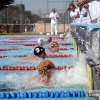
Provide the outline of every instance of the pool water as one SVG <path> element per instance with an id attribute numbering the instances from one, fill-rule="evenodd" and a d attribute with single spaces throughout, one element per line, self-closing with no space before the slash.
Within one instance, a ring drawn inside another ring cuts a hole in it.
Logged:
<path id="1" fill-rule="evenodd" d="M 1 92 L 4 91 L 4 92 L 11 91 L 75 91 L 82 90 L 86 92 L 88 92 L 89 88 L 87 85 L 86 67 L 85 56 L 84 54 L 80 54 L 79 58 L 78 59 L 76 51 L 73 49 L 73 43 L 71 37 L 71 36 L 66 37 L 66 41 L 65 39 L 64 43 L 71 43 L 71 45 L 65 46 L 61 45 L 58 47 L 62 48 L 66 48 L 69 50 L 59 50 L 59 54 L 73 54 L 73 57 L 63 58 L 45 58 L 51 60 L 55 65 L 56 66 L 74 66 L 73 68 L 64 70 L 57 70 L 51 80 L 53 84 L 54 85 L 49 87 L 39 84 L 34 85 L 36 86 L 28 86 L 28 82 L 27 78 L 33 76 L 34 76 L 37 74 L 37 70 L 29 71 L 0 71 L 0 84 Z M 38 37 L 42 37 L 46 40 L 46 36 L 40 35 L 42 36 L 37 35 L 39 36 L 1 36 L 0 39 L 0 48 L 4 49 L 7 48 L 19 48 L 19 50 L 1 51 L 0 52 L 0 56 L 8 56 L 4 58 L 0 58 L 0 67 L 5 66 L 37 66 L 40 61 L 34 61 L 30 60 L 24 63 L 19 63 L 20 61 L 24 59 L 24 57 L 13 57 L 13 55 L 28 55 L 33 53 L 34 46 L 25 46 L 21 44 L 36 44 L 37 42 Z M 54 100 L 52 99 L 59 100 L 65 99 L 68 100 L 80 100 L 80 98 L 48 98 L 48 100 Z M 81 98 L 81 100 L 95 100 L 94 98 L 86 97 L 85 98 Z M 44 48 L 50 48 L 51 46 L 51 44 L 46 44 L 48 45 L 44 45 Z M 53 41 L 59 41 L 60 44 L 62 42 L 57 38 L 55 39 L 53 35 Z M 28 88 L 25 90 L 21 90 L 22 85 L 23 86 L 25 86 Z M 44 98 L 39 98 L 37 99 L 46 100 L 45 98 Z M 21 38 L 23 39 L 24 37 L 24 40 L 21 40 Z M 27 100 L 31 100 L 29 99 L 24 99 Z"/>

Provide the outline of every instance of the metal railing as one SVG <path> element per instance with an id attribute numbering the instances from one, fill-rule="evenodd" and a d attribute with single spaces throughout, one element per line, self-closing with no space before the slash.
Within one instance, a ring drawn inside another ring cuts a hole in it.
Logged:
<path id="1" fill-rule="evenodd" d="M 72 30 L 70 30 L 72 35 L 76 41 L 77 45 L 79 46 L 82 51 L 84 51 L 84 53 L 86 53 L 88 58 L 93 60 L 95 64 L 99 64 L 100 52 L 100 23 L 91 24 L 83 23 L 84 24 L 80 23 L 72 23 L 70 27 L 71 27 L 70 29 Z"/>

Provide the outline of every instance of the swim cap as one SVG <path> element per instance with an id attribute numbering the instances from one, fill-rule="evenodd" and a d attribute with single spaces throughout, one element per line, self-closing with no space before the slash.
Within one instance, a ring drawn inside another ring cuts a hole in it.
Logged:
<path id="1" fill-rule="evenodd" d="M 60 34 L 60 38 L 64 38 L 64 34 Z"/>
<path id="2" fill-rule="evenodd" d="M 43 53 L 45 53 L 46 55 L 45 50 L 43 47 L 39 46 L 38 46 L 34 49 L 34 53 L 37 57 L 38 56 Z"/>
<path id="3" fill-rule="evenodd" d="M 38 66 L 38 70 L 40 73 L 44 73 L 42 72 L 45 71 L 49 69 L 51 69 L 55 67 L 53 63 L 49 60 L 44 60 L 40 62 Z"/>
<path id="4" fill-rule="evenodd" d="M 43 42 L 44 42 L 42 38 L 38 38 L 38 42 L 37 40 L 38 44 L 43 44 Z"/>
<path id="5" fill-rule="evenodd" d="M 52 42 L 52 43 L 51 47 L 54 48 L 55 46 L 59 46 L 60 45 L 56 42 Z"/>

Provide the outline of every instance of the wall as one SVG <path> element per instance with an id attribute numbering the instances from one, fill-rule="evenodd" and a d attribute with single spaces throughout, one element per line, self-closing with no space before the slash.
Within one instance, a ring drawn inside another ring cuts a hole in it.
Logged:
<path id="1" fill-rule="evenodd" d="M 21 25 L 17 24 L 8 24 L 6 25 L 5 23 L 4 25 L 0 25 L 0 33 L 8 33 L 6 32 L 11 33 L 16 32 L 20 32 L 20 28 L 21 28 L 21 32 L 25 32 L 25 29 L 26 25 L 19 26 Z M 28 24 L 27 26 L 28 32 L 33 32 L 34 30 L 32 29 L 35 28 L 35 31 L 37 33 L 44 32 L 42 33 L 49 32 L 50 32 L 51 28 L 50 23 L 45 23 L 47 24 L 43 23 L 35 23 L 35 27 L 34 26 L 34 24 Z M 69 25 L 65 24 L 58 24 L 58 32 L 63 32 L 66 31 L 64 32 L 69 31 Z"/>

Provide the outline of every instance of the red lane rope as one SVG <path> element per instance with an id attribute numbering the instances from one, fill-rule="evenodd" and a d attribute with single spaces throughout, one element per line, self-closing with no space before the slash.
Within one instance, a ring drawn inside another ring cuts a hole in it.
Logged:
<path id="1" fill-rule="evenodd" d="M 4 58 L 8 56 L 4 56 L 0 55 L 0 58 Z"/>
<path id="2" fill-rule="evenodd" d="M 39 44 L 0 44 L 1 45 L 19 45 L 30 46 L 34 46 Z M 59 45 L 66 46 L 73 44 L 71 43 L 59 43 Z"/>
<path id="3" fill-rule="evenodd" d="M 0 66 L 0 70 L 5 71 L 9 70 L 10 71 L 14 71 L 14 70 L 18 71 L 23 70 L 37 70 L 37 67 L 39 66 L 2 66 L 1 68 Z M 56 66 L 56 70 L 62 70 L 74 68 L 74 66 Z"/>
<path id="4" fill-rule="evenodd" d="M 17 50 L 22 50 L 24 48 L 0 48 L 0 51 L 6 51 Z"/>
<path id="5" fill-rule="evenodd" d="M 22 44 L 0 44 L 1 45 L 5 46 L 8 45 L 24 45 Z"/>
<path id="6" fill-rule="evenodd" d="M 9 43 L 13 43 L 24 42 L 22 41 L 0 41 L 1 42 Z"/>
<path id="7" fill-rule="evenodd" d="M 32 38 L 10 38 L 10 40 L 31 40 Z M 52 37 L 52 39 L 60 39 L 60 37 Z M 35 38 L 36 40 L 36 37 L 33 38 L 34 39 Z M 39 38 L 39 37 L 38 36 L 38 38 Z"/>
<path id="8" fill-rule="evenodd" d="M 27 42 L 25 41 L 0 41 L 0 42 L 11 43 L 16 43 L 23 42 Z M 38 42 L 36 41 L 27 41 L 30 42 Z"/>
<path id="9" fill-rule="evenodd" d="M 25 50 L 22 48 L 0 48 L 0 51 L 5 51 L 18 50 Z M 59 50 L 69 50 L 73 48 L 66 49 L 68 48 L 59 48 Z M 31 49 L 25 48 L 28 50 L 33 50 Z M 44 48 L 47 49 L 51 49 L 49 48 Z"/>
<path id="10" fill-rule="evenodd" d="M 33 38 L 37 39 L 42 37 L 34 36 L 36 37 L 9 37 L 7 38 L 14 39 L 35 39 Z M 56 38 L 56 39 L 61 37 L 58 36 L 51 36 L 53 40 L 54 39 Z M 47 36 L 46 37 L 47 39 Z"/>
<path id="11" fill-rule="evenodd" d="M 17 41 L 9 40 L 3 40 L 5 41 L 0 41 L 0 42 L 11 43 L 15 43 L 22 42 L 26 42 L 26 40 L 15 40 Z M 38 42 L 35 40 L 31 41 L 33 40 L 27 41 L 29 42 Z"/>
<path id="12" fill-rule="evenodd" d="M 16 39 L 9 39 L 12 40 L 31 40 L 28 38 L 18 38 Z"/>
<path id="13" fill-rule="evenodd" d="M 46 58 L 68 58 L 73 57 L 73 54 L 62 54 L 64 55 L 60 54 L 56 54 L 54 55 L 46 55 Z M 11 57 L 11 56 L 14 57 L 26 57 L 28 55 L 6 55 L 4 56 L 0 55 L 0 58 Z"/>
<path id="14" fill-rule="evenodd" d="M 66 46 L 71 45 L 71 43 L 59 43 L 59 45 Z M 34 46 L 38 44 L 36 44 L 22 44 L 25 46 Z"/>

